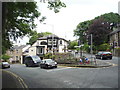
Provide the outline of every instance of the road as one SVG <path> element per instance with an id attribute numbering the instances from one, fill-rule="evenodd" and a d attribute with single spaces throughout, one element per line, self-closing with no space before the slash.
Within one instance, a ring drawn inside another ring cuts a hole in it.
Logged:
<path id="1" fill-rule="evenodd" d="M 18 75 L 22 78 L 29 88 L 118 88 L 118 67 L 117 65 L 109 67 L 103 68 L 80 68 L 70 67 L 58 66 L 58 68 L 52 69 L 41 69 L 38 67 L 25 67 L 25 65 L 17 64 L 13 64 L 10 69 L 6 69 L 4 70 L 10 71 Z M 117 57 L 113 57 L 113 60 L 103 60 L 106 62 L 117 64 L 118 64 L 118 59 Z"/>

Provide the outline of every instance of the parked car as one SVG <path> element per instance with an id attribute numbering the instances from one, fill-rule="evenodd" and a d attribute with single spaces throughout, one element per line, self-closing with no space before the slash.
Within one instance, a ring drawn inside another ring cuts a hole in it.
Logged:
<path id="1" fill-rule="evenodd" d="M 7 62 L 2 62 L 2 69 L 6 68 L 10 68 L 10 64 Z"/>
<path id="2" fill-rule="evenodd" d="M 49 59 L 45 59 L 41 61 L 43 62 L 40 63 L 40 68 L 50 68 L 54 67 L 57 68 L 57 62 L 53 61 L 55 60 Z"/>
<path id="3" fill-rule="evenodd" d="M 109 59 L 107 58 L 112 59 L 112 53 L 107 51 L 100 51 L 95 55 L 96 57 L 96 59 Z"/>
<path id="4" fill-rule="evenodd" d="M 41 61 L 42 61 L 39 56 L 26 56 L 25 58 L 25 62 L 24 62 L 26 66 L 26 67 L 39 66 Z"/>

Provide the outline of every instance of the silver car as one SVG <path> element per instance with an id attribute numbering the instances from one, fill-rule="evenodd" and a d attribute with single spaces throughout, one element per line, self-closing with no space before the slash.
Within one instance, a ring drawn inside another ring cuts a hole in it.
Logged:
<path id="1" fill-rule="evenodd" d="M 7 62 L 2 62 L 2 69 L 6 68 L 10 68 L 10 64 Z"/>
<path id="2" fill-rule="evenodd" d="M 49 59 L 45 59 L 41 61 L 43 62 L 40 63 L 40 68 L 50 68 L 54 67 L 57 68 L 57 62 L 53 61 L 55 60 Z"/>

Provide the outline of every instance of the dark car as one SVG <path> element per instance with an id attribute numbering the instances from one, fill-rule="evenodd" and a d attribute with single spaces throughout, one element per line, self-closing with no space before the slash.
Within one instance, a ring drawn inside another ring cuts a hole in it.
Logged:
<path id="1" fill-rule="evenodd" d="M 41 61 L 43 62 L 40 63 L 40 68 L 50 68 L 54 67 L 57 68 L 57 62 L 53 61 L 55 60 L 49 59 L 45 59 Z"/>
<path id="2" fill-rule="evenodd" d="M 101 60 L 105 59 L 109 59 L 107 58 L 112 59 L 112 53 L 107 51 L 102 51 L 98 52 L 95 56 L 96 56 L 96 59 L 103 59 Z"/>
<path id="3" fill-rule="evenodd" d="M 2 62 L 2 69 L 6 68 L 10 68 L 10 64 L 7 62 Z"/>
<path id="4" fill-rule="evenodd" d="M 26 56 L 25 58 L 25 62 L 24 62 L 26 66 L 26 67 L 39 66 L 41 61 L 41 60 L 39 56 Z"/>

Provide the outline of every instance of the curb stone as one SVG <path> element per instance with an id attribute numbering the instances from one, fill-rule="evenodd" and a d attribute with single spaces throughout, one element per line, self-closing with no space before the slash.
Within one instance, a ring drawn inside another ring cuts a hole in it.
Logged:
<path id="1" fill-rule="evenodd" d="M 1 70 L 8 73 L 17 79 L 20 84 L 22 87 L 23 88 L 28 88 L 28 87 L 23 80 L 23 79 L 16 74 L 12 72 L 4 70 Z"/>

